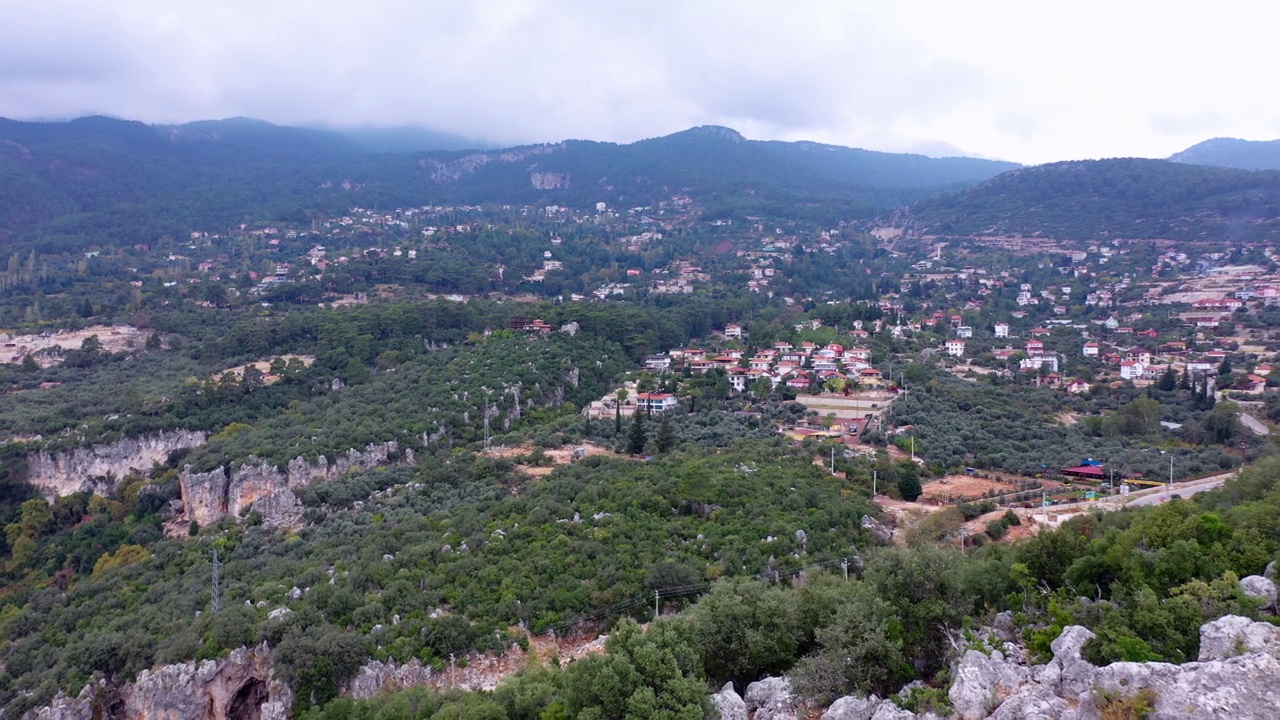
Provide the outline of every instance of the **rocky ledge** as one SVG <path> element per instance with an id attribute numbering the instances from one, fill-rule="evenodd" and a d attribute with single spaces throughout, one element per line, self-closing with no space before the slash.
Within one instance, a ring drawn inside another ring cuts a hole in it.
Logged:
<path id="1" fill-rule="evenodd" d="M 58 696 L 48 705 L 25 715 L 32 720 L 96 720 L 100 718 L 118 718 L 148 720 L 286 720 L 292 701 L 291 691 L 273 674 L 270 649 L 264 644 L 254 648 L 240 648 L 218 661 L 189 662 L 165 666 L 140 673 L 133 683 L 113 687 L 104 681 L 86 686 L 77 697 Z"/>
<path id="2" fill-rule="evenodd" d="M 1148 720 L 1198 719 L 1275 720 L 1280 712 L 1280 627 L 1238 616 L 1226 616 L 1201 626 L 1201 647 L 1198 661 L 1183 664 L 1118 662 L 1101 668 L 1082 658 L 1082 646 L 1095 635 L 1083 626 L 1068 626 L 1052 644 L 1053 661 L 1035 667 L 1010 657 L 1025 655 L 1009 645 L 1009 658 L 1001 651 L 968 650 L 956 666 L 949 696 L 957 720 L 1100 720 L 1104 717 L 1127 717 L 1102 710 L 1108 705 L 1149 704 Z M 730 683 L 711 699 L 723 720 L 791 720 L 808 716 L 793 694 L 789 679 L 768 678 L 748 686 L 744 697 L 737 694 Z M 942 720 L 934 714 L 919 715 L 903 709 L 890 699 L 851 697 L 837 699 L 821 716 L 823 720 Z"/>

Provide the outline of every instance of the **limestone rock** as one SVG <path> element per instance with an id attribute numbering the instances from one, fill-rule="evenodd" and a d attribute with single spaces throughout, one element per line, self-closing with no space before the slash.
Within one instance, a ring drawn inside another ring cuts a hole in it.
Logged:
<path id="1" fill-rule="evenodd" d="M 867 515 L 863 515 L 861 519 L 861 527 L 868 530 L 882 543 L 891 543 L 893 534 L 892 530 L 879 521 Z"/>
<path id="2" fill-rule="evenodd" d="M 1268 579 L 1274 581 L 1276 572 L 1276 561 L 1269 562 L 1264 571 L 1263 576 Z"/>
<path id="3" fill-rule="evenodd" d="M 796 720 L 796 701 L 789 678 L 769 677 L 748 685 L 745 697 L 747 708 L 754 711 L 753 720 Z"/>
<path id="4" fill-rule="evenodd" d="M 347 696 L 357 699 L 365 699 L 387 692 L 410 688 L 428 686 L 435 674 L 431 667 L 425 666 L 415 658 L 404 664 L 387 663 L 372 661 L 363 665 L 349 682 L 347 688 Z"/>
<path id="5" fill-rule="evenodd" d="M 1004 662 L 1002 657 L 991 657 L 975 650 L 968 650 L 955 670 L 953 684 L 948 694 L 957 716 L 963 720 L 981 720 L 1026 682 L 1031 673 L 1026 667 Z"/>
<path id="6" fill-rule="evenodd" d="M 899 707 L 889 700 L 884 700 L 879 705 L 869 720 L 916 720 L 917 716 L 912 712 Z"/>
<path id="7" fill-rule="evenodd" d="M 225 466 L 205 473 L 191 473 L 189 466 L 180 474 L 179 481 L 186 518 L 203 525 L 215 523 L 227 514 L 241 519 L 252 510 L 257 510 L 269 525 L 295 527 L 301 522 L 301 507 L 293 491 L 318 481 L 332 481 L 354 470 L 365 470 L 390 463 L 397 455 L 403 463 L 412 464 L 416 459 L 411 449 L 405 449 L 402 454 L 396 441 L 369 444 L 364 450 L 349 449 L 331 461 L 325 456 L 319 456 L 314 463 L 300 456 L 288 463 L 283 471 L 253 456 L 229 474 Z"/>
<path id="8" fill-rule="evenodd" d="M 1230 718 L 1234 720 L 1259 720 L 1275 718 L 1280 704 L 1280 690 L 1276 686 L 1276 679 L 1280 677 L 1280 659 L 1258 652 L 1226 660 L 1178 665 L 1163 663 L 1142 663 L 1120 662 L 1097 670 L 1095 684 L 1097 690 L 1118 695 L 1132 695 L 1141 688 L 1149 688 L 1154 692 L 1155 702 L 1151 720 L 1162 720 L 1174 718 Z"/>
<path id="9" fill-rule="evenodd" d="M 748 715 L 746 703 L 736 692 L 732 682 L 728 682 L 718 693 L 712 696 L 712 702 L 722 720 L 748 720 Z"/>
<path id="10" fill-rule="evenodd" d="M 93 718 L 138 718 L 146 720 L 287 720 L 293 697 L 289 688 L 274 676 L 270 649 L 264 644 L 254 648 L 238 648 L 222 659 L 174 664 L 140 672 L 134 682 L 116 687 L 103 682 L 87 685 L 74 701 L 61 695 L 47 706 L 32 711 L 28 716 L 40 720 L 89 720 Z"/>
<path id="11" fill-rule="evenodd" d="M 1262 652 L 1280 658 L 1280 628 L 1266 623 L 1255 622 L 1241 616 L 1225 616 L 1201 626 L 1200 635 L 1200 649 L 1198 659 L 1201 662 L 1231 658 L 1246 653 Z"/>
<path id="12" fill-rule="evenodd" d="M 861 698 L 853 696 L 846 696 L 836 700 L 821 717 L 821 720 L 870 720 L 882 702 L 877 696 L 873 695 L 865 698 Z"/>
<path id="13" fill-rule="evenodd" d="M 1250 597 L 1261 598 L 1265 600 L 1264 609 L 1273 611 L 1277 609 L 1277 586 L 1272 580 L 1264 576 L 1253 575 L 1242 578 L 1239 582 L 1239 587 L 1244 594 Z"/>
<path id="14" fill-rule="evenodd" d="M 40 452 L 27 457 L 27 481 L 40 490 L 42 495 L 51 502 L 58 497 L 86 491 L 105 496 L 115 491 L 115 483 L 128 474 L 149 474 L 155 464 L 167 462 L 169 455 L 176 450 L 196 447 L 205 443 L 208 436 L 202 432 L 177 430 L 134 438 L 127 438 L 111 443 L 53 453 Z"/>

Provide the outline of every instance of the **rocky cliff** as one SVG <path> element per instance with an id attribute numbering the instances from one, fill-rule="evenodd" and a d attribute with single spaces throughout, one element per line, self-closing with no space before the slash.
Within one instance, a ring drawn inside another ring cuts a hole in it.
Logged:
<path id="1" fill-rule="evenodd" d="M 273 675 L 270 651 L 265 644 L 254 648 L 239 648 L 220 660 L 175 664 L 140 673 L 134 682 L 117 687 L 101 682 L 86 686 L 76 698 L 59 695 L 51 704 L 26 714 L 30 720 L 98 720 L 106 718 L 124 720 L 286 720 L 292 703 L 292 695 L 288 687 Z"/>
<path id="2" fill-rule="evenodd" d="M 1054 659 L 1045 665 L 1027 666 L 1023 649 L 1007 643 L 1002 651 L 968 650 L 956 666 L 948 694 L 957 720 L 1098 720 L 1109 717 L 1143 717 L 1153 720 L 1189 719 L 1274 720 L 1280 712 L 1280 627 L 1237 616 L 1227 616 L 1201 626 L 1201 647 L 1198 661 L 1183 664 L 1119 662 L 1100 668 L 1083 659 L 1080 651 L 1094 633 L 1083 627 L 1069 626 L 1051 645 Z M 768 678 L 748 686 L 745 695 L 739 697 L 730 683 L 711 698 L 724 720 L 747 720 L 749 712 L 757 720 L 794 720 L 805 712 L 793 694 L 789 679 Z M 935 714 L 916 715 L 889 699 L 850 696 L 835 701 L 821 717 L 825 720 L 878 720 L 939 719 Z"/>
<path id="3" fill-rule="evenodd" d="M 362 452 L 352 448 L 331 462 L 322 455 L 313 464 L 300 456 L 289 462 L 283 470 L 252 457 L 230 472 L 223 466 L 204 473 L 192 473 L 188 466 L 179 477 L 185 520 L 204 525 L 216 522 L 228 514 L 240 518 L 256 510 L 268 526 L 295 525 L 300 517 L 300 505 L 293 491 L 315 481 L 331 481 L 352 470 L 361 470 L 387 464 L 400 450 L 395 441 L 368 445 Z M 413 464 L 415 460 L 412 449 L 404 449 L 403 462 Z"/>
<path id="4" fill-rule="evenodd" d="M 126 438 L 113 443 L 52 453 L 39 452 L 28 457 L 27 481 L 39 489 L 42 495 L 49 500 L 83 491 L 106 495 L 115 490 L 115 482 L 129 474 L 148 474 L 155 463 L 165 463 L 174 450 L 194 448 L 205 443 L 206 433 L 190 431 L 172 431 L 136 438 Z"/>

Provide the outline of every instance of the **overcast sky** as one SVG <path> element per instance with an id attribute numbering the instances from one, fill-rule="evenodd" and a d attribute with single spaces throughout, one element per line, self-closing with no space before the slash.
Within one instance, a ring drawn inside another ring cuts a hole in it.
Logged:
<path id="1" fill-rule="evenodd" d="M 96 112 L 157 123 L 247 115 L 283 124 L 378 126 L 416 125 L 504 144 L 579 138 L 627 142 L 705 124 L 729 125 L 752 139 L 810 140 L 883 150 L 936 151 L 949 145 L 969 153 L 1032 163 L 1075 158 L 1126 156 L 1163 157 L 1208 137 L 1280 138 L 1280 93 L 1275 92 L 1280 2 L 989 0 L 346 0 L 0 0 L 0 116 L 52 120 Z"/>

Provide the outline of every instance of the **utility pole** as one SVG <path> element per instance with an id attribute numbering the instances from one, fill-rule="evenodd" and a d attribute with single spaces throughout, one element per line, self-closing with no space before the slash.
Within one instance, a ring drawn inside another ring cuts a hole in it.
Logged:
<path id="1" fill-rule="evenodd" d="M 843 571 L 844 580 L 847 582 L 848 580 L 848 558 L 843 558 L 841 564 Z"/>
<path id="2" fill-rule="evenodd" d="M 878 471 L 873 469 L 873 499 L 877 495 L 877 491 Z"/>
<path id="3" fill-rule="evenodd" d="M 1170 454 L 1169 485 L 1168 485 L 1170 497 L 1171 497 L 1173 489 L 1174 479 L 1174 470 L 1173 466 L 1174 460 L 1172 454 Z"/>
<path id="4" fill-rule="evenodd" d="M 491 391 L 487 388 L 484 388 L 485 394 L 484 419 L 484 449 L 487 453 L 490 447 L 490 428 L 489 405 L 489 396 Z"/>
<path id="5" fill-rule="evenodd" d="M 220 572 L 222 564 L 219 559 L 218 553 L 218 549 L 214 547 L 213 552 L 212 596 L 212 609 L 214 613 L 219 612 L 221 608 L 220 585 Z"/>
<path id="6" fill-rule="evenodd" d="M 658 590 L 655 589 L 654 594 L 655 598 L 654 615 L 654 620 L 657 621 L 659 616 L 659 599 L 660 595 Z"/>
<path id="7" fill-rule="evenodd" d="M 833 476 L 835 473 L 834 468 L 834 446 L 830 452 L 830 471 Z"/>

